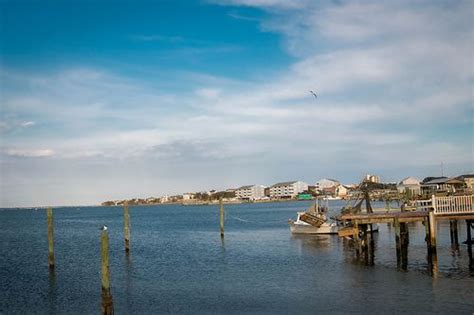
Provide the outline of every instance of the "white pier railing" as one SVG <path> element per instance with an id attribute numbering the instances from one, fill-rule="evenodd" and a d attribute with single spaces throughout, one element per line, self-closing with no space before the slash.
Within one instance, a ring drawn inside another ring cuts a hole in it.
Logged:
<path id="1" fill-rule="evenodd" d="M 437 197 L 433 195 L 431 199 L 425 200 L 417 200 L 417 211 L 428 211 L 433 210 L 435 215 L 450 214 L 461 214 L 474 213 L 474 195 L 456 196 L 441 197 Z"/>

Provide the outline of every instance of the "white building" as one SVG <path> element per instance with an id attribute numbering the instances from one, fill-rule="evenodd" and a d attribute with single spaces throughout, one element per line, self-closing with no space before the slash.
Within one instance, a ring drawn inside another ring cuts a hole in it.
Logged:
<path id="1" fill-rule="evenodd" d="M 264 192 L 265 190 L 265 186 L 261 185 L 247 185 L 239 188 L 235 190 L 235 194 L 237 198 L 249 200 L 257 200 L 261 199 L 265 196 Z"/>
<path id="2" fill-rule="evenodd" d="M 397 189 L 400 193 L 404 193 L 408 188 L 413 194 L 420 194 L 421 190 L 420 181 L 417 179 L 413 177 L 407 177 L 397 184 Z"/>
<path id="3" fill-rule="evenodd" d="M 324 189 L 336 187 L 336 186 L 340 185 L 339 181 L 332 179 L 327 179 L 325 178 L 320 180 L 315 183 L 315 189 L 321 191 L 325 190 Z"/>
<path id="4" fill-rule="evenodd" d="M 372 175 L 368 174 L 366 175 L 364 180 L 367 182 L 376 183 L 380 183 L 380 177 L 376 175 Z"/>
<path id="5" fill-rule="evenodd" d="M 185 200 L 191 200 L 195 198 L 195 194 L 193 193 L 185 193 L 182 196 L 184 201 Z"/>
<path id="6" fill-rule="evenodd" d="M 300 193 L 308 189 L 308 184 L 301 181 L 292 181 L 290 182 L 286 182 L 278 183 L 270 187 L 270 198 L 294 198 Z"/>
<path id="7" fill-rule="evenodd" d="M 345 197 L 349 194 L 348 193 L 349 188 L 341 184 L 337 186 L 335 192 L 335 196 L 338 197 L 344 198 Z"/>

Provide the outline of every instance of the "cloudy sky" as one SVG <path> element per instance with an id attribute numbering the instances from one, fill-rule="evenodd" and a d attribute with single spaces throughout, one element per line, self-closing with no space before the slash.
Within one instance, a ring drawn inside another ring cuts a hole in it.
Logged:
<path id="1" fill-rule="evenodd" d="M 473 79 L 474 1 L 347 1 L 265 0 L 165 1 L 5 1 L 0 1 L 0 176 L 0 207 L 95 204 L 105 200 L 154 196 L 192 191 L 229 188 L 252 183 L 269 185 L 279 181 L 300 179 L 312 183 L 323 177 L 336 178 L 345 183 L 357 182 L 367 173 L 379 175 L 383 181 L 398 181 L 407 176 L 459 175 L 473 172 Z M 308 90 L 317 91 L 317 100 Z"/>

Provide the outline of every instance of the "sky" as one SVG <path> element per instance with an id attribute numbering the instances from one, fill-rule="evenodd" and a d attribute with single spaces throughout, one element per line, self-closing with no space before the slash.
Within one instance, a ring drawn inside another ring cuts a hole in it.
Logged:
<path id="1" fill-rule="evenodd" d="M 406 177 L 451 176 L 473 173 L 474 1 L 319 1 L 297 0 L 121 1 L 76 1 L 72 0 L 18 1 L 0 0 L 0 207 L 91 205 L 107 200 L 168 195 L 193 191 L 218 190 L 250 184 L 270 185 L 280 181 L 301 180 L 311 184 L 322 178 L 335 178 L 344 183 L 358 183 L 365 174 L 377 174 L 385 182 L 396 182 Z"/>

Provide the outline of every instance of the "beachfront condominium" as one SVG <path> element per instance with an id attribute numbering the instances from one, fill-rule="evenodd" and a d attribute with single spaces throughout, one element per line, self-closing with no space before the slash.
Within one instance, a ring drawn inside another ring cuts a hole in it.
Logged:
<path id="1" fill-rule="evenodd" d="M 261 185 L 248 185 L 240 187 L 234 191 L 237 198 L 248 200 L 257 200 L 261 199 L 265 197 L 265 186 Z"/>
<path id="2" fill-rule="evenodd" d="M 308 190 L 308 184 L 301 181 L 292 181 L 288 182 L 284 182 L 278 183 L 270 187 L 270 198 L 294 198 L 300 193 L 304 191 Z"/>

